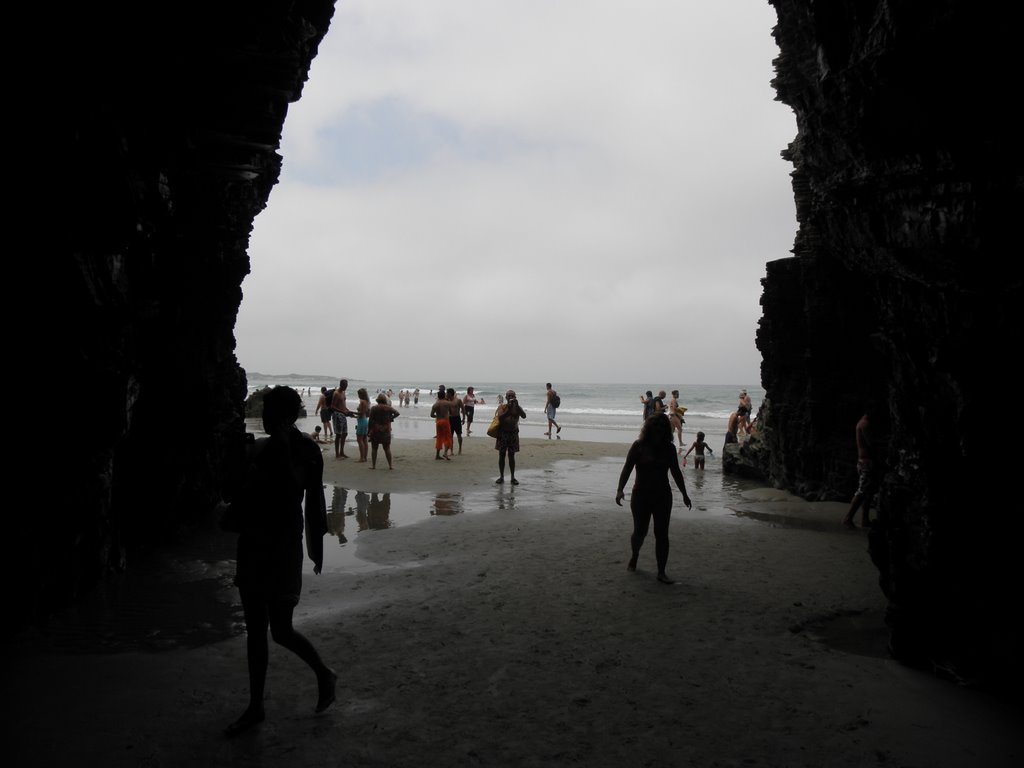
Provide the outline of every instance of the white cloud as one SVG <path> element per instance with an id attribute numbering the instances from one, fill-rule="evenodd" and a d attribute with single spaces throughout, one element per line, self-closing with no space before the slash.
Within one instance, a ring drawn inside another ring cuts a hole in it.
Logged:
<path id="1" fill-rule="evenodd" d="M 719 2 L 431 2 L 370 0 L 340 3 L 301 100 L 291 107 L 285 127 L 283 175 L 256 224 L 250 246 L 252 265 L 236 330 L 239 360 L 246 369 L 268 373 L 360 371 L 360 376 L 404 380 L 462 377 L 489 380 L 536 378 L 569 381 L 669 380 L 708 383 L 758 380 L 760 360 L 754 344 L 764 264 L 788 255 L 796 231 L 788 165 L 778 155 L 796 133 L 790 110 L 772 99 L 774 9 L 762 0 Z"/>

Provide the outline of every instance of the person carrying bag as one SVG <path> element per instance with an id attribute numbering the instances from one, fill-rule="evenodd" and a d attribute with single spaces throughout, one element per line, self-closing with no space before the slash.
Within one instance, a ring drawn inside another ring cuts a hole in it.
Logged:
<path id="1" fill-rule="evenodd" d="M 506 407 L 505 405 L 499 405 L 496 409 L 491 422 L 486 432 L 487 436 L 492 438 L 496 438 L 500 427 L 500 421 Z"/>

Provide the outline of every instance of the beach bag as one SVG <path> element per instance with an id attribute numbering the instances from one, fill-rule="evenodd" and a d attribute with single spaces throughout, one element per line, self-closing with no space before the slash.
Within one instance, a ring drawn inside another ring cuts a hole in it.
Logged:
<path id="1" fill-rule="evenodd" d="M 487 430 L 486 434 L 492 438 L 496 438 L 500 425 L 500 416 L 502 409 L 500 405 L 496 410 L 492 420 Z"/>
<path id="2" fill-rule="evenodd" d="M 556 409 L 561 407 L 561 400 L 559 395 L 556 392 L 552 399 L 552 404 Z"/>

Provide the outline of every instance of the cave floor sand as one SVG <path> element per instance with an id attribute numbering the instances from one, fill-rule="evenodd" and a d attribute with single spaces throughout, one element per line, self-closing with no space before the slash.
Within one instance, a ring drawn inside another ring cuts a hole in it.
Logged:
<path id="1" fill-rule="evenodd" d="M 653 537 L 646 542 L 636 574 L 626 572 L 630 514 L 610 501 L 615 482 L 606 465 L 591 465 L 604 479 L 600 495 L 557 491 L 538 453 L 524 466 L 522 486 L 493 489 L 493 451 L 465 463 L 437 488 L 408 476 L 380 479 L 379 493 L 458 492 L 472 505 L 485 484 L 494 504 L 484 513 L 433 514 L 419 523 L 347 533 L 349 556 L 329 561 L 320 577 L 307 572 L 295 622 L 339 675 L 338 702 L 317 716 L 315 677 L 300 661 L 272 643 L 264 723 L 236 739 L 226 739 L 221 731 L 242 712 L 247 696 L 245 641 L 231 578 L 231 538 L 220 533 L 168 551 L 162 564 L 114 609 L 9 644 L 3 657 L 9 752 L 17 766 L 215 766 L 219 765 L 362 766 L 1017 766 L 1023 761 L 1020 708 L 888 658 L 882 621 L 884 605 L 862 533 L 836 524 L 842 505 L 808 504 L 766 488 L 740 494 L 728 510 L 673 511 L 669 572 L 678 583 L 664 586 L 654 579 Z M 138 617 L 123 617 L 125 603 L 137 606 Z M 156 614 L 165 617 L 158 629 L 146 629 Z M 573 460 L 590 462 L 589 448 Z"/>

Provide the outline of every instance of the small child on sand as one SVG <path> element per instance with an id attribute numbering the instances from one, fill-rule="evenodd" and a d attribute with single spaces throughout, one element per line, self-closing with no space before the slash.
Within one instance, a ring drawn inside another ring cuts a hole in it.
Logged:
<path id="1" fill-rule="evenodd" d="M 712 450 L 705 441 L 705 432 L 699 431 L 696 439 L 683 457 L 683 465 L 686 466 L 687 462 L 686 458 L 692 452 L 696 450 L 694 463 L 695 469 L 699 469 L 703 470 L 705 467 L 705 449 L 709 454 L 713 454 Z"/>
<path id="2" fill-rule="evenodd" d="M 310 436 L 315 442 L 319 443 L 323 442 L 321 439 L 321 426 L 316 426 L 313 433 L 312 432 Z"/>

